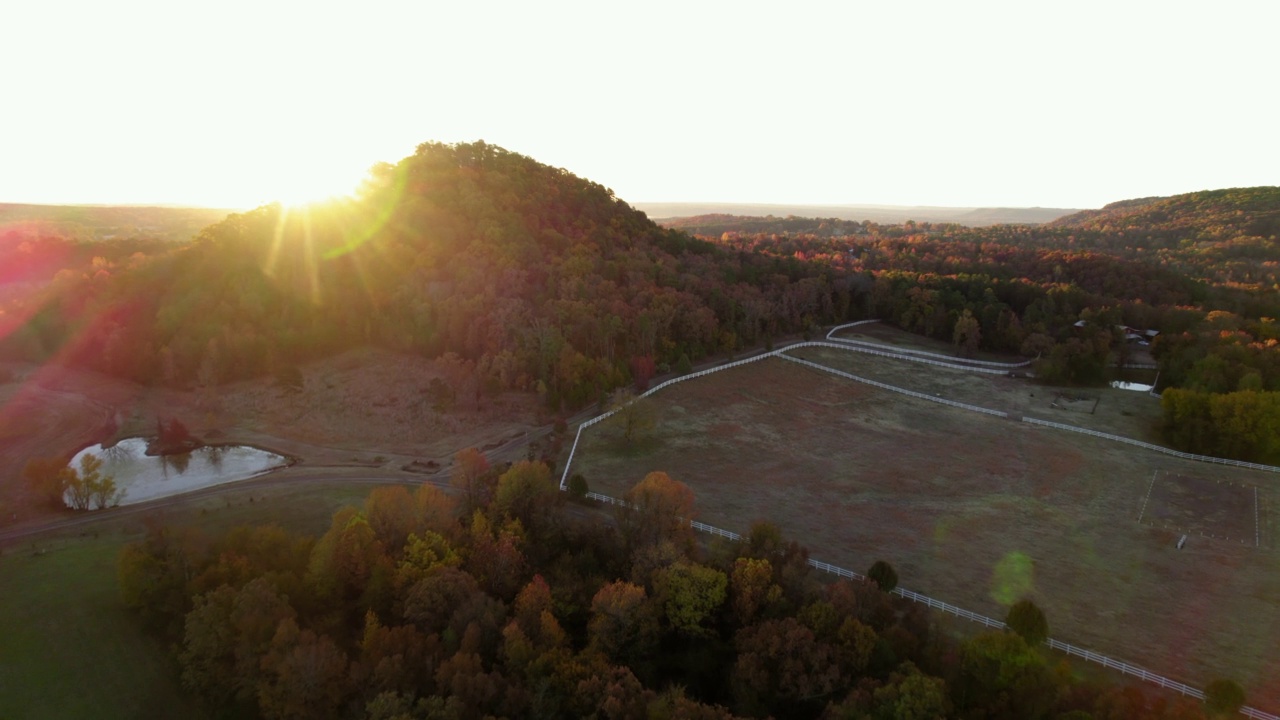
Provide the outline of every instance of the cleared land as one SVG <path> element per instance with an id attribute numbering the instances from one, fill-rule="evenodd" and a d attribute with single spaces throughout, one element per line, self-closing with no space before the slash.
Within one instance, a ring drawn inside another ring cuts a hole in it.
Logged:
<path id="1" fill-rule="evenodd" d="M 904 586 L 990 616 L 1002 617 L 1008 603 L 1026 594 L 1046 609 L 1054 636 L 1198 685 L 1221 674 L 1240 680 L 1257 706 L 1280 707 L 1280 552 L 1197 537 L 1176 551 L 1177 534 L 1137 523 L 1154 471 L 1258 485 L 1263 506 L 1271 507 L 1280 476 L 1193 463 L 1112 442 L 950 408 L 863 385 L 779 359 L 769 360 L 680 384 L 650 398 L 658 423 L 648 439 L 629 448 L 607 423 L 586 431 L 573 467 L 599 492 L 618 496 L 650 470 L 667 470 L 694 488 L 702 521 L 741 532 L 755 519 L 770 519 L 808 546 L 816 558 L 861 571 L 881 557 L 896 566 Z M 830 356 L 850 372 L 966 402 L 1013 411 L 1052 398 L 1047 389 L 1006 378 L 967 374 L 834 351 L 797 351 L 810 359 Z M 1072 418 L 1092 418 L 1110 432 L 1141 437 L 1142 417 L 1120 411 L 1121 403 L 1155 402 L 1143 394 L 1103 391 L 1096 415 L 1071 414 Z M 1042 411 L 1027 413 L 1064 422 Z"/>
<path id="2" fill-rule="evenodd" d="M 0 527 L 49 515 L 32 500 L 22 481 L 21 470 L 32 457 L 69 456 L 94 442 L 155 433 L 157 418 L 178 418 L 198 436 L 215 442 L 252 444 L 299 458 L 306 467 L 353 467 L 397 469 L 415 460 L 435 460 L 443 467 L 458 449 L 475 446 L 486 449 L 497 442 L 522 437 L 544 422 L 533 394 L 512 392 L 493 397 L 460 396 L 447 412 L 437 412 L 427 392 L 433 378 L 448 379 L 447 369 L 438 362 L 382 350 L 357 350 L 299 367 L 303 383 L 301 390 L 285 389 L 272 378 L 225 384 L 213 392 L 146 387 L 99 374 L 56 367 L 13 364 L 0 365 L 11 379 L 0 383 Z"/>
<path id="3" fill-rule="evenodd" d="M 926 364 L 826 348 L 799 348 L 789 354 L 865 378 L 978 406 L 1007 412 L 1014 417 L 1028 416 L 1156 443 L 1162 442 L 1158 430 L 1161 417 L 1160 400 L 1146 393 L 1108 388 L 1096 388 L 1063 390 L 1022 379 L 942 368 Z M 1090 399 L 1064 403 L 1059 398 L 1063 395 Z"/>

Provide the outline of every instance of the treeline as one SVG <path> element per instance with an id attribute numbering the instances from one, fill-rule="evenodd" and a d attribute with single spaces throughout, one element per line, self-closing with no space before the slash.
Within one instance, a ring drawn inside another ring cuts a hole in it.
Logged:
<path id="1" fill-rule="evenodd" d="M 125 601 L 155 630 L 173 642 L 185 686 L 218 713 L 271 718 L 477 718 L 494 717 L 669 718 L 775 717 L 780 718 L 1203 718 L 1197 704 L 1076 677 L 1035 646 L 1046 630 L 1043 615 L 1024 602 L 1009 620 L 1024 633 L 984 633 L 961 640 L 941 630 L 925 608 L 887 593 L 897 578 L 884 562 L 871 569 L 875 582 L 821 582 L 807 562 L 807 551 L 762 521 L 741 541 L 700 548 L 686 520 L 697 515 L 691 490 L 662 473 L 651 473 L 630 490 L 611 524 L 576 506 L 566 507 L 545 466 L 530 462 L 490 469 L 476 451 L 465 451 L 455 466 L 456 499 L 430 486 L 376 488 L 361 508 L 343 508 L 321 538 L 293 535 L 275 527 L 240 528 L 210 539 L 191 529 L 151 523 L 145 538 L 122 551 L 118 572 Z"/>
<path id="2" fill-rule="evenodd" d="M 875 278 L 865 295 L 865 315 L 886 319 L 905 329 L 956 344 L 958 353 L 984 349 L 1038 358 L 1036 374 L 1049 382 L 1096 384 L 1109 379 L 1109 367 L 1130 362 L 1135 346 L 1123 327 L 1160 331 L 1151 349 L 1158 363 L 1160 387 L 1188 390 L 1165 401 L 1164 432 L 1174 446 L 1190 451 L 1249 460 L 1278 459 L 1268 439 L 1250 440 L 1272 427 L 1270 394 L 1280 391 L 1280 336 L 1274 318 L 1280 317 L 1280 243 L 1280 188 L 1246 188 L 1122 202 L 1057 220 L 1047 226 L 1009 225 L 975 228 L 914 224 L 886 227 L 864 222 L 847 235 L 815 232 L 813 226 L 793 234 L 753 232 L 754 218 L 735 226 L 728 218 L 712 218 L 723 233 L 706 239 L 737 250 L 827 263 L 858 278 Z"/>

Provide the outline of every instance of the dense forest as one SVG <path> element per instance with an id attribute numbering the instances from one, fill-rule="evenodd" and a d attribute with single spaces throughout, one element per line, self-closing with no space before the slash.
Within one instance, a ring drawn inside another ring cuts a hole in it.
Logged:
<path id="1" fill-rule="evenodd" d="M 307 360 L 370 344 L 456 361 L 455 392 L 536 391 L 553 410 L 599 402 L 611 389 L 665 371 L 855 319 L 877 318 L 955 345 L 958 354 L 983 350 L 1035 357 L 1037 376 L 1054 383 L 1101 384 L 1150 336 L 1161 388 L 1179 388 L 1166 399 L 1166 435 L 1177 447 L 1256 460 L 1279 461 L 1280 355 L 1277 348 L 1280 188 L 1233 189 L 1121 202 L 1040 225 L 881 224 L 830 219 L 705 217 L 680 222 L 700 236 L 656 225 L 604 187 L 483 142 L 458 145 L 425 144 L 399 163 L 377 166 L 356 199 L 310 208 L 265 207 L 229 216 L 178 247 L 142 237 L 93 242 L 53 236 L 0 236 L 0 357 L 72 363 L 152 384 L 213 387 L 223 381 L 289 371 Z"/>
<path id="2" fill-rule="evenodd" d="M 1016 631 L 959 636 L 938 626 L 926 608 L 889 594 L 897 575 L 885 562 L 872 565 L 869 581 L 823 583 L 807 563 L 807 551 L 761 521 L 741 541 L 699 546 L 686 519 L 697 517 L 692 490 L 663 473 L 650 473 L 632 488 L 610 522 L 589 506 L 567 504 L 545 465 L 529 462 L 491 469 L 473 449 L 456 458 L 452 496 L 430 485 L 376 488 L 362 507 L 341 509 L 321 538 L 296 536 L 272 526 L 239 528 L 217 538 L 153 522 L 144 540 L 126 547 L 118 562 L 123 597 L 144 623 L 174 646 L 184 685 L 221 716 L 278 718 L 469 719 L 512 717 L 629 719 L 762 717 L 927 720 L 950 718 L 1192 719 L 1206 717 L 1200 702 L 1075 677 L 1067 664 L 1053 665 L 1037 647 L 1048 628 L 1044 615 L 1029 601 L 1013 605 L 1008 622 Z M 1238 685 L 1222 680 L 1221 704 L 1240 701 Z"/>

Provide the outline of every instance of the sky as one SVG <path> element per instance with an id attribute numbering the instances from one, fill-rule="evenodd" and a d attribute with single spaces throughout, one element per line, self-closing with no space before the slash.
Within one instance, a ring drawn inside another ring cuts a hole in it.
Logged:
<path id="1" fill-rule="evenodd" d="M 1123 199 L 1217 188 L 1280 184 L 1274 28 L 1280 27 L 1280 2 L 982 2 L 536 2 L 221 2 L 26 0 L 0 4 L 0 202 L 178 204 L 247 208 L 275 200 L 295 202 L 351 191 L 375 162 L 396 162 L 422 143 L 485 140 L 600 183 L 630 202 L 727 202 L 1092 208 Z"/>

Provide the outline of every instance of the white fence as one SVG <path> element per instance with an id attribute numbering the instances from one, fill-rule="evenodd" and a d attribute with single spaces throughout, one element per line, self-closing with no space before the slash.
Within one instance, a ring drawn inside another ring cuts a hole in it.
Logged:
<path id="1" fill-rule="evenodd" d="M 800 347 L 827 347 L 902 360 L 969 372 L 996 375 L 1007 375 L 1007 370 L 958 364 L 953 357 L 947 361 L 937 360 L 905 354 L 895 350 L 887 350 L 875 349 L 854 344 L 848 344 L 852 341 L 810 341 L 792 344 L 783 349 L 788 350 Z"/>
<path id="2" fill-rule="evenodd" d="M 779 354 L 780 358 L 804 365 L 849 379 L 876 387 L 912 397 L 950 406 L 999 417 L 1008 417 L 1008 413 L 1000 411 L 950 400 L 934 395 L 913 391 L 864 378 L 817 363 L 783 354 Z M 815 343 L 808 343 L 804 345 L 811 345 Z"/>
<path id="3" fill-rule="evenodd" d="M 1031 364 L 1030 360 L 1017 363 L 1009 363 L 961 358 L 921 350 L 902 348 L 866 341 L 834 337 L 835 332 L 851 327 L 878 322 L 878 320 L 865 320 L 833 327 L 827 334 L 827 339 L 839 342 L 902 354 L 916 355 L 941 359 L 965 365 L 977 365 L 998 368 L 1014 368 L 1025 367 Z"/>
<path id="4" fill-rule="evenodd" d="M 1176 457 L 1195 461 L 1234 466 L 1269 472 L 1280 472 L 1280 467 L 1248 462 L 1182 452 L 1165 447 L 1133 439 L 1079 427 L 1039 419 L 1023 415 L 1022 422 L 1059 429 L 1107 439 L 1151 450 Z"/>
<path id="5" fill-rule="evenodd" d="M 806 341 L 796 343 L 744 359 L 670 379 L 655 386 L 635 398 L 632 402 L 645 398 L 672 385 L 773 357 L 777 357 L 808 366 L 879 388 L 933 402 L 1000 417 L 1008 417 L 1008 413 L 949 400 L 933 395 L 921 393 L 863 378 L 816 363 L 787 355 L 787 351 L 807 347 L 822 347 L 864 353 L 961 370 L 990 374 L 1005 374 L 1000 370 L 959 366 L 942 362 L 821 341 Z M 560 489 L 565 490 L 570 470 L 582 432 L 586 428 L 607 419 L 617 412 L 616 408 L 580 423 L 560 481 Z M 861 321 L 857 324 L 878 321 Z"/>

